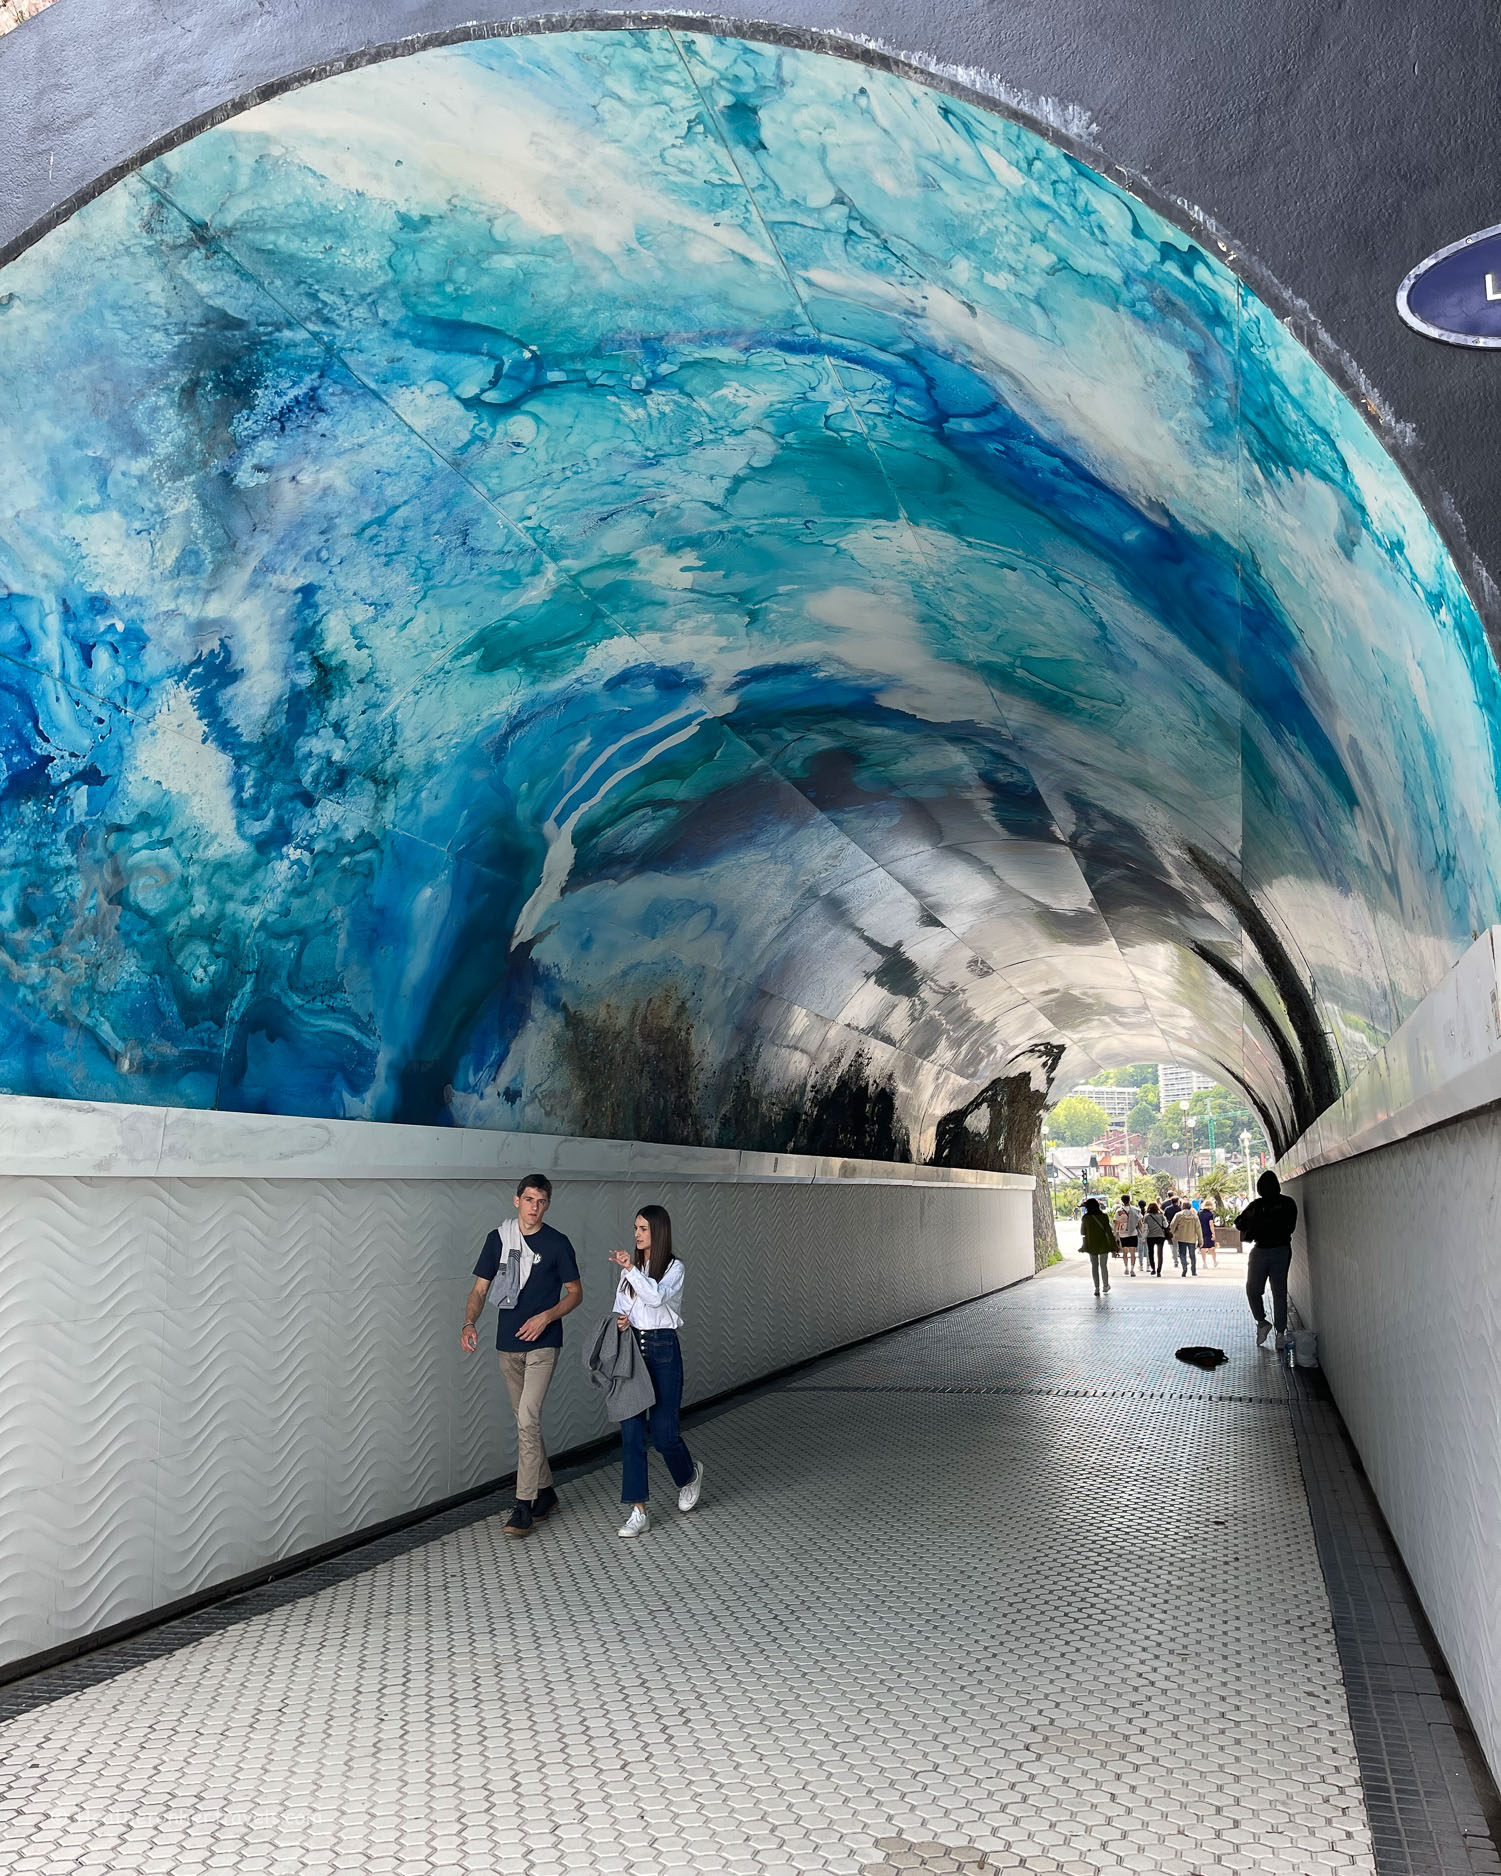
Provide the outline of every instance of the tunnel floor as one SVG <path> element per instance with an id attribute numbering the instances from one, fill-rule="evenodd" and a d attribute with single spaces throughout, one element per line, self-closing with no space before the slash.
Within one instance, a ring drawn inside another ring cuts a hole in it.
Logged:
<path id="1" fill-rule="evenodd" d="M 1236 1255 L 1217 1274 L 1122 1280 L 1097 1304 L 1081 1263 L 832 1357 L 689 1426 L 707 1480 L 700 1509 L 681 1517 L 654 1459 L 655 1528 L 635 1544 L 618 1540 L 618 1466 L 599 1465 L 566 1483 L 559 1514 L 523 1543 L 472 1510 L 433 1540 L 344 1561 L 209 1617 L 0 1694 L 0 1871 L 309 1872 L 415 1876 L 434 1871 L 659 1873 L 999 1869 L 1053 1873 L 1368 1872 L 1399 1867 L 1373 1838 L 1285 1373 L 1253 1341 Z M 1209 1376 L 1174 1361 L 1182 1342 L 1219 1343 L 1232 1360 Z"/>

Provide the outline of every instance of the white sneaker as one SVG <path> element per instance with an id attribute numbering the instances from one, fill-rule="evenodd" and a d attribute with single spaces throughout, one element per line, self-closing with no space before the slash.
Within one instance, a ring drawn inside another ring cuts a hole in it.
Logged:
<path id="1" fill-rule="evenodd" d="M 638 1505 L 633 1507 L 625 1523 L 619 1528 L 618 1535 L 623 1538 L 634 1538 L 646 1533 L 650 1527 L 649 1514 L 644 1506 Z"/>
<path id="2" fill-rule="evenodd" d="M 1264 1346 L 1268 1336 L 1272 1330 L 1272 1325 L 1264 1320 L 1257 1323 L 1256 1337 L 1257 1347 Z"/>
<path id="3" fill-rule="evenodd" d="M 678 1509 L 682 1512 L 691 1511 L 699 1501 L 704 1471 L 702 1464 L 696 1464 L 693 1479 L 680 1490 L 678 1497 Z"/>

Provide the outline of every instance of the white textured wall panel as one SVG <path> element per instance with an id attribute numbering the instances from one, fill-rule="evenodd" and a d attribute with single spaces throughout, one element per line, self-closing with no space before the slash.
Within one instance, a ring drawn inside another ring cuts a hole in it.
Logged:
<path id="1" fill-rule="evenodd" d="M 515 1446 L 486 1316 L 478 1356 L 465 1357 L 456 1342 L 472 1267 L 486 1231 L 508 1213 L 514 1180 L 11 1176 L 0 1183 L 0 1662 L 20 1659 L 511 1471 Z M 698 1400 L 851 1340 L 1031 1274 L 1031 1190 L 946 1184 L 709 1182 L 704 1179 L 560 1179 L 550 1217 L 579 1250 L 586 1304 L 571 1320 L 546 1422 L 552 1450 L 581 1445 L 608 1430 L 581 1368 L 580 1345 L 614 1292 L 606 1251 L 626 1243 L 635 1207 L 652 1198 L 669 1206 L 687 1271 L 686 1397 Z"/>
<path id="2" fill-rule="evenodd" d="M 1289 1186 L 1305 1212 L 1293 1272 L 1293 1293 L 1306 1320 L 1319 1331 L 1321 1361 L 1494 1771 L 1501 1772 L 1501 1222 L 1501 1117 L 1494 1110 L 1304 1176 Z"/>

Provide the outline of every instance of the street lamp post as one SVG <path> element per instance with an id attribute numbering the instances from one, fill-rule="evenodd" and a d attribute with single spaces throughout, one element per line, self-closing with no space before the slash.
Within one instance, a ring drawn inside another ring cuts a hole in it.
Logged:
<path id="1" fill-rule="evenodd" d="M 1196 1157 L 1196 1141 L 1195 1137 L 1199 1119 L 1195 1116 L 1187 1116 L 1186 1123 L 1190 1136 L 1190 1160 L 1188 1177 L 1189 1189 L 1189 1196 L 1192 1196 L 1195 1183 L 1193 1162 Z"/>
<path id="2" fill-rule="evenodd" d="M 1246 1186 L 1248 1204 L 1253 1198 L 1250 1146 L 1251 1136 L 1250 1131 L 1242 1131 L 1240 1137 L 1245 1159 L 1247 1185 Z"/>

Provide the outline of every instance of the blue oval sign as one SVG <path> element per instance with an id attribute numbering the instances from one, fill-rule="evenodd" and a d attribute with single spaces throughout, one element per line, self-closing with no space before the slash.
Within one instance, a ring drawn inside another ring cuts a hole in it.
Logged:
<path id="1" fill-rule="evenodd" d="M 1419 264 L 1405 277 L 1397 294 L 1398 311 L 1407 323 L 1430 338 L 1453 344 L 1501 349 L 1501 230 L 1500 226 L 1481 231 L 1442 249 Z"/>

